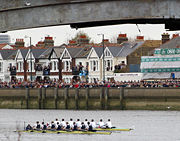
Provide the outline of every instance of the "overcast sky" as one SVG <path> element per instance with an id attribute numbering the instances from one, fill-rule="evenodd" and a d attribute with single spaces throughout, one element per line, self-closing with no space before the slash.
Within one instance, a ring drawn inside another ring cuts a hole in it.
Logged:
<path id="1" fill-rule="evenodd" d="M 16 38 L 24 38 L 25 35 L 33 37 L 32 38 L 32 44 L 34 44 L 34 45 L 39 41 L 43 39 L 44 39 L 44 37 L 49 35 L 53 37 L 55 41 L 55 45 L 60 45 L 64 43 L 67 43 L 67 39 L 72 39 L 70 38 L 74 37 L 77 32 L 82 31 L 86 33 L 91 37 L 94 42 L 99 42 L 103 39 L 101 38 L 103 37 L 96 35 L 102 33 L 104 34 L 106 39 L 110 39 L 117 37 L 119 33 L 127 33 L 127 37 L 134 38 L 138 35 L 140 35 L 139 31 L 136 25 L 134 24 L 125 24 L 123 25 L 103 26 L 86 28 L 82 28 L 77 30 L 76 29 L 72 29 L 69 25 L 63 26 L 55 26 L 39 28 L 28 29 L 22 30 L 10 31 L 5 34 L 10 34 L 11 38 L 11 42 L 14 43 Z M 166 32 L 164 26 L 165 25 L 159 25 L 143 24 L 139 24 L 138 26 L 141 31 L 141 34 L 144 35 L 145 39 L 161 40 L 161 34 L 165 32 Z M 26 45 L 29 45 L 29 39 L 25 39 Z M 175 32 L 167 32 L 171 34 L 175 33 L 179 33 L 177 31 Z"/>

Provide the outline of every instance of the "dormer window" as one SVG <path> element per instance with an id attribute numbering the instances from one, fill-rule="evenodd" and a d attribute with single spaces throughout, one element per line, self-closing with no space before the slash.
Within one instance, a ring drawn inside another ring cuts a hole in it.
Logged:
<path id="1" fill-rule="evenodd" d="M 64 57 L 69 57 L 68 52 L 66 50 L 64 53 Z"/>
<path id="2" fill-rule="evenodd" d="M 109 51 L 107 50 L 106 49 L 105 56 L 109 57 L 110 56 L 111 56 Z"/>

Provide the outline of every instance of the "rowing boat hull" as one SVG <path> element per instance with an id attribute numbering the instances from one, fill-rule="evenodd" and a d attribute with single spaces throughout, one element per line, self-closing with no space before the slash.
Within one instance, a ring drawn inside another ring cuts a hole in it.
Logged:
<path id="1" fill-rule="evenodd" d="M 95 129 L 95 130 L 100 131 L 129 131 L 133 130 L 129 128 L 125 129 L 114 128 L 110 129 L 96 128 Z"/>
<path id="2" fill-rule="evenodd" d="M 110 132 L 97 132 L 83 131 L 48 131 L 50 130 L 42 131 L 32 130 L 24 131 L 26 130 L 22 130 L 20 131 L 16 131 L 19 132 L 23 132 L 34 133 L 32 132 L 37 133 L 49 133 L 62 134 L 60 133 L 67 134 L 100 134 L 109 135 L 112 133 Z"/>

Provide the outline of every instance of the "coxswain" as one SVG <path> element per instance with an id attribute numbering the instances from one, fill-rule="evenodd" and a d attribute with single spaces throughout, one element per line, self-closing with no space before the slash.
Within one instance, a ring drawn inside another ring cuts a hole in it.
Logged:
<path id="1" fill-rule="evenodd" d="M 105 125 L 102 119 L 99 120 L 101 121 L 97 124 L 100 126 L 97 127 L 101 128 L 105 128 Z"/>
<path id="2" fill-rule="evenodd" d="M 67 121 L 66 124 L 66 130 L 70 130 L 70 125 Z"/>
<path id="3" fill-rule="evenodd" d="M 47 130 L 47 126 L 43 121 L 42 124 L 42 130 Z"/>
<path id="4" fill-rule="evenodd" d="M 106 128 L 112 128 L 112 124 L 109 118 L 108 120 L 105 125 L 106 125 Z"/>
<path id="5" fill-rule="evenodd" d="M 57 131 L 62 130 L 62 128 L 59 122 L 57 122 L 57 126 L 56 130 L 59 130 Z"/>
<path id="6" fill-rule="evenodd" d="M 95 124 L 94 119 L 92 119 L 90 123 L 90 126 L 91 124 L 93 128 L 96 128 L 96 122 Z"/>
<path id="7" fill-rule="evenodd" d="M 62 128 L 62 129 L 66 129 L 66 121 L 65 123 L 64 119 L 62 119 L 61 124 L 60 124 Z"/>
<path id="8" fill-rule="evenodd" d="M 51 126 L 49 122 L 47 124 L 47 129 L 50 130 L 51 128 Z"/>
<path id="9" fill-rule="evenodd" d="M 52 121 L 51 124 L 51 130 L 55 130 L 56 128 L 54 121 Z"/>
<path id="10" fill-rule="evenodd" d="M 81 124 L 81 130 L 85 130 L 86 128 L 86 127 L 83 121 Z"/>
<path id="11" fill-rule="evenodd" d="M 26 128 L 26 131 L 31 130 L 32 130 L 32 128 L 30 124 L 28 124 Z"/>
<path id="12" fill-rule="evenodd" d="M 69 123 L 71 130 L 73 127 L 73 119 L 71 117 Z"/>
<path id="13" fill-rule="evenodd" d="M 77 127 L 76 122 L 73 122 L 73 131 L 77 131 Z"/>
<path id="14" fill-rule="evenodd" d="M 40 130 L 41 128 L 41 126 L 38 120 L 36 123 L 36 130 Z"/>
<path id="15" fill-rule="evenodd" d="M 80 119 L 77 119 L 76 126 L 77 124 L 77 128 L 78 130 L 81 129 L 81 124 Z"/>

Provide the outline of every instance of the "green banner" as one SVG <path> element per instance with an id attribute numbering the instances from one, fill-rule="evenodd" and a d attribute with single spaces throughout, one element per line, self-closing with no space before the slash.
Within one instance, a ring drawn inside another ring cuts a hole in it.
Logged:
<path id="1" fill-rule="evenodd" d="M 167 58 L 141 58 L 141 62 L 163 62 L 176 61 L 180 61 L 180 57 L 169 57 Z"/>
<path id="2" fill-rule="evenodd" d="M 168 55 L 171 55 L 180 54 L 180 48 L 170 48 L 168 49 L 155 49 L 154 54 Z"/>
<path id="3" fill-rule="evenodd" d="M 180 68 L 152 68 L 148 69 L 141 69 L 141 72 L 144 73 L 149 73 L 162 72 L 180 72 Z"/>

